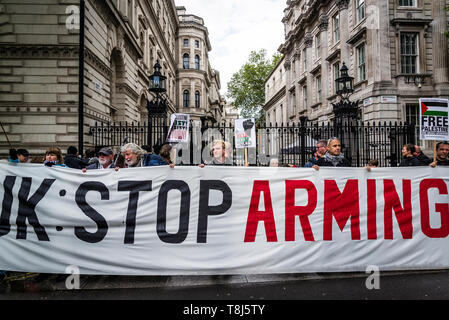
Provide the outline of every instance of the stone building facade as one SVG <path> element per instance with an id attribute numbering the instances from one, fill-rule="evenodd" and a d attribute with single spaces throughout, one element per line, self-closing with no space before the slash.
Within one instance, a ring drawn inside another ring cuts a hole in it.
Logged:
<path id="1" fill-rule="evenodd" d="M 73 144 L 77 140 L 78 88 L 78 70 L 79 30 L 67 28 L 66 21 L 69 17 L 65 10 L 72 4 L 78 5 L 80 1 L 65 1 L 63 6 L 59 0 L 49 1 L 44 5 L 32 1 L 17 1 L 0 1 L 0 120 L 12 146 L 16 148 L 25 147 L 33 154 L 42 153 L 48 146 Z M 8 154 L 9 145 L 4 134 L 0 131 L 0 157 Z"/>
<path id="2" fill-rule="evenodd" d="M 284 113 L 286 121 L 298 121 L 301 116 L 305 116 L 313 123 L 332 123 L 334 117 L 332 104 L 340 100 L 336 94 L 335 81 L 344 62 L 349 69 L 349 75 L 354 77 L 354 94 L 349 98 L 353 101 L 359 100 L 359 118 L 363 121 L 405 121 L 409 123 L 416 123 L 418 118 L 418 98 L 423 97 L 445 98 L 449 97 L 448 41 L 443 33 L 448 27 L 448 12 L 444 10 L 449 4 L 447 0 L 388 0 L 384 1 L 364 0 L 288 0 L 284 13 L 285 40 L 278 50 L 284 54 L 284 64 L 286 81 Z M 267 119 L 272 119 L 272 115 L 267 112 Z"/>
<path id="3" fill-rule="evenodd" d="M 200 121 L 221 122 L 223 114 L 223 107 L 225 103 L 224 97 L 220 95 L 220 81 L 219 72 L 213 69 L 209 62 L 208 54 L 212 49 L 207 29 L 202 18 L 191 14 L 186 14 L 186 7 L 177 7 L 180 22 L 178 36 L 179 57 L 178 68 L 178 88 L 180 113 L 189 113 L 193 121 Z"/>
<path id="4" fill-rule="evenodd" d="M 185 9 L 176 7 L 174 0 L 85 0 L 84 75 L 84 104 L 83 108 L 85 149 L 93 143 L 90 133 L 90 127 L 97 123 L 142 123 L 147 121 L 147 102 L 153 99 L 154 95 L 148 91 L 149 77 L 154 71 L 153 67 L 157 60 L 162 67 L 161 73 L 167 77 L 167 91 L 165 95 L 168 102 L 167 120 L 173 112 L 191 113 L 193 119 L 212 122 L 221 121 L 225 100 L 220 94 L 220 73 L 211 68 L 207 55 L 211 48 L 207 31 L 201 18 L 185 14 Z M 0 0 L 0 119 L 11 143 L 16 148 L 25 148 L 35 155 L 43 153 L 47 147 L 57 145 L 65 152 L 69 145 L 78 145 L 78 88 L 79 26 L 76 21 L 79 8 L 79 0 L 52 0 L 40 1 Z M 191 66 L 195 66 L 195 55 L 199 56 L 199 71 L 195 67 L 184 70 L 182 56 L 186 49 L 182 43 L 187 37 L 191 42 Z M 6 156 L 9 146 L 3 133 L 0 137 L 0 156 Z M 183 104 L 183 92 L 184 88 L 189 88 L 191 98 L 186 109 Z M 195 91 L 199 91 L 199 105 L 195 105 Z M 197 40 L 201 48 L 195 47 Z"/>
<path id="5" fill-rule="evenodd" d="M 284 68 L 285 60 L 284 56 L 277 64 L 268 77 L 265 82 L 265 102 L 264 109 L 266 116 L 266 125 L 272 125 L 286 123 L 288 122 L 287 118 L 286 105 L 286 83 L 285 66 Z"/>

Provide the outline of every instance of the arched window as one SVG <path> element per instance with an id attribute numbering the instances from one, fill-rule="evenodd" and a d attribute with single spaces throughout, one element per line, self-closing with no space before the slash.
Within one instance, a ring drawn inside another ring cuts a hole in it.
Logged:
<path id="1" fill-rule="evenodd" d="M 190 68 L 189 57 L 189 53 L 188 55 L 187 53 L 183 55 L 183 67 L 184 69 L 188 69 Z"/>
<path id="2" fill-rule="evenodd" d="M 183 93 L 183 105 L 185 108 L 189 107 L 190 94 L 188 90 L 185 90 Z"/>
<path id="3" fill-rule="evenodd" d="M 195 94 L 195 108 L 199 108 L 200 106 L 200 95 L 199 91 L 196 91 Z"/>
<path id="4" fill-rule="evenodd" d="M 200 59 L 198 55 L 195 55 L 195 69 L 198 70 L 200 69 Z"/>

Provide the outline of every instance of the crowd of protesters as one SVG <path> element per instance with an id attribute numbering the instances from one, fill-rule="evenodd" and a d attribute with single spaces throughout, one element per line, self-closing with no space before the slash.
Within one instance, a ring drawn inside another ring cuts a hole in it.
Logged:
<path id="1" fill-rule="evenodd" d="M 88 149 L 83 158 L 79 155 L 76 147 L 72 146 L 68 147 L 65 157 L 59 147 L 51 147 L 46 150 L 44 157 L 32 157 L 26 149 L 9 149 L 9 162 L 22 163 L 41 163 L 47 166 L 65 167 L 79 169 L 84 172 L 95 169 L 99 170 L 110 169 L 118 170 L 124 168 L 167 165 L 173 168 L 174 164 L 171 159 L 172 146 L 168 144 L 154 146 L 154 150 L 148 146 L 140 146 L 133 143 L 127 143 L 120 148 L 119 152 L 115 153 L 110 147 L 103 147 L 96 152 L 95 149 Z M 340 138 L 334 137 L 327 140 L 320 140 L 315 144 L 316 151 L 304 166 L 317 170 L 321 167 L 351 167 L 351 162 L 344 157 Z M 435 157 L 431 159 L 423 153 L 420 146 L 412 144 L 405 144 L 402 148 L 402 158 L 399 167 L 416 166 L 449 166 L 449 142 L 441 141 L 436 144 Z M 230 143 L 222 140 L 214 140 L 211 152 L 211 159 L 203 162 L 198 166 L 213 165 L 232 165 L 232 147 Z M 280 164 L 277 158 L 272 158 L 268 166 L 298 167 L 291 164 Z M 379 166 L 379 161 L 373 158 L 365 166 L 368 170 Z"/>
<path id="2" fill-rule="evenodd" d="M 84 157 L 80 156 L 76 147 L 70 145 L 67 149 L 66 155 L 64 158 L 62 151 L 59 147 L 49 147 L 46 151 L 44 157 L 31 157 L 30 153 L 25 149 L 10 149 L 9 154 L 8 161 L 14 163 L 41 163 L 46 166 L 51 167 L 64 167 L 68 168 L 79 169 L 85 172 L 88 170 L 98 169 L 102 170 L 107 169 L 113 169 L 117 171 L 121 168 L 127 168 L 149 166 L 157 166 L 166 165 L 175 167 L 170 158 L 172 147 L 169 143 L 155 148 L 159 153 L 150 152 L 148 146 L 139 146 L 133 143 L 129 143 L 124 145 L 120 148 L 119 152 L 115 154 L 111 147 L 103 147 L 97 152 L 93 149 L 87 150 Z"/>

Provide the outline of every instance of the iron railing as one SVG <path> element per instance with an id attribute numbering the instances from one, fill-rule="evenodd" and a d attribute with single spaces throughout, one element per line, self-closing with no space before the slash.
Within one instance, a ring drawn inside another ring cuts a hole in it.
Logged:
<path id="1" fill-rule="evenodd" d="M 349 125 L 334 126 L 329 124 L 315 125 L 307 123 L 290 123 L 283 125 L 273 124 L 256 127 L 257 147 L 248 149 L 248 157 L 250 164 L 263 166 L 269 164 L 270 159 L 278 158 L 280 164 L 293 164 L 297 166 L 303 166 L 315 151 L 316 142 L 320 140 L 327 140 L 332 137 L 337 137 L 341 140 L 343 153 L 351 162 L 353 166 L 360 167 L 366 165 L 370 159 L 378 159 L 380 167 L 396 167 L 400 161 L 402 146 L 407 143 L 417 143 L 418 129 L 415 125 L 410 125 L 396 122 L 370 123 L 356 122 Z M 132 123 L 96 124 L 90 128 L 93 146 L 98 149 L 104 146 L 118 147 L 127 142 L 153 147 L 164 144 L 168 130 L 168 126 L 165 121 L 155 118 L 149 127 L 147 123 L 138 124 Z M 230 156 L 234 165 L 244 165 L 244 150 L 234 148 L 234 127 L 229 124 L 219 124 L 198 126 L 191 121 L 189 144 L 177 147 L 181 150 L 179 158 L 183 159 L 181 164 L 197 164 L 209 158 L 213 140 L 221 139 L 230 143 L 232 150 Z"/>

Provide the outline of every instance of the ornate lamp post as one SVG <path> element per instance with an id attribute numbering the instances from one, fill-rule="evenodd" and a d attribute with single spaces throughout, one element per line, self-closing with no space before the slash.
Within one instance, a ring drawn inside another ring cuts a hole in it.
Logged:
<path id="1" fill-rule="evenodd" d="M 165 123 L 167 111 L 167 100 L 161 95 L 167 91 L 166 86 L 166 77 L 162 75 L 161 70 L 161 66 L 158 60 L 154 66 L 154 72 L 149 78 L 149 88 L 148 90 L 156 95 L 154 99 L 150 101 L 147 101 L 148 121 L 148 129 L 147 138 L 148 145 L 153 146 L 152 135 L 152 127 L 154 118 L 164 119 L 163 124 L 158 121 L 157 125 L 162 125 L 165 127 Z"/>
<path id="2" fill-rule="evenodd" d="M 342 125 L 345 121 L 343 120 L 347 119 L 347 124 L 351 120 L 357 120 L 358 105 L 359 101 L 353 102 L 349 100 L 350 95 L 354 92 L 353 83 L 354 78 L 348 75 L 348 69 L 344 62 L 340 71 L 340 77 L 335 80 L 337 89 L 336 92 L 340 99 L 339 103 L 333 103 L 333 111 L 335 115 L 335 124 L 338 126 Z"/>

